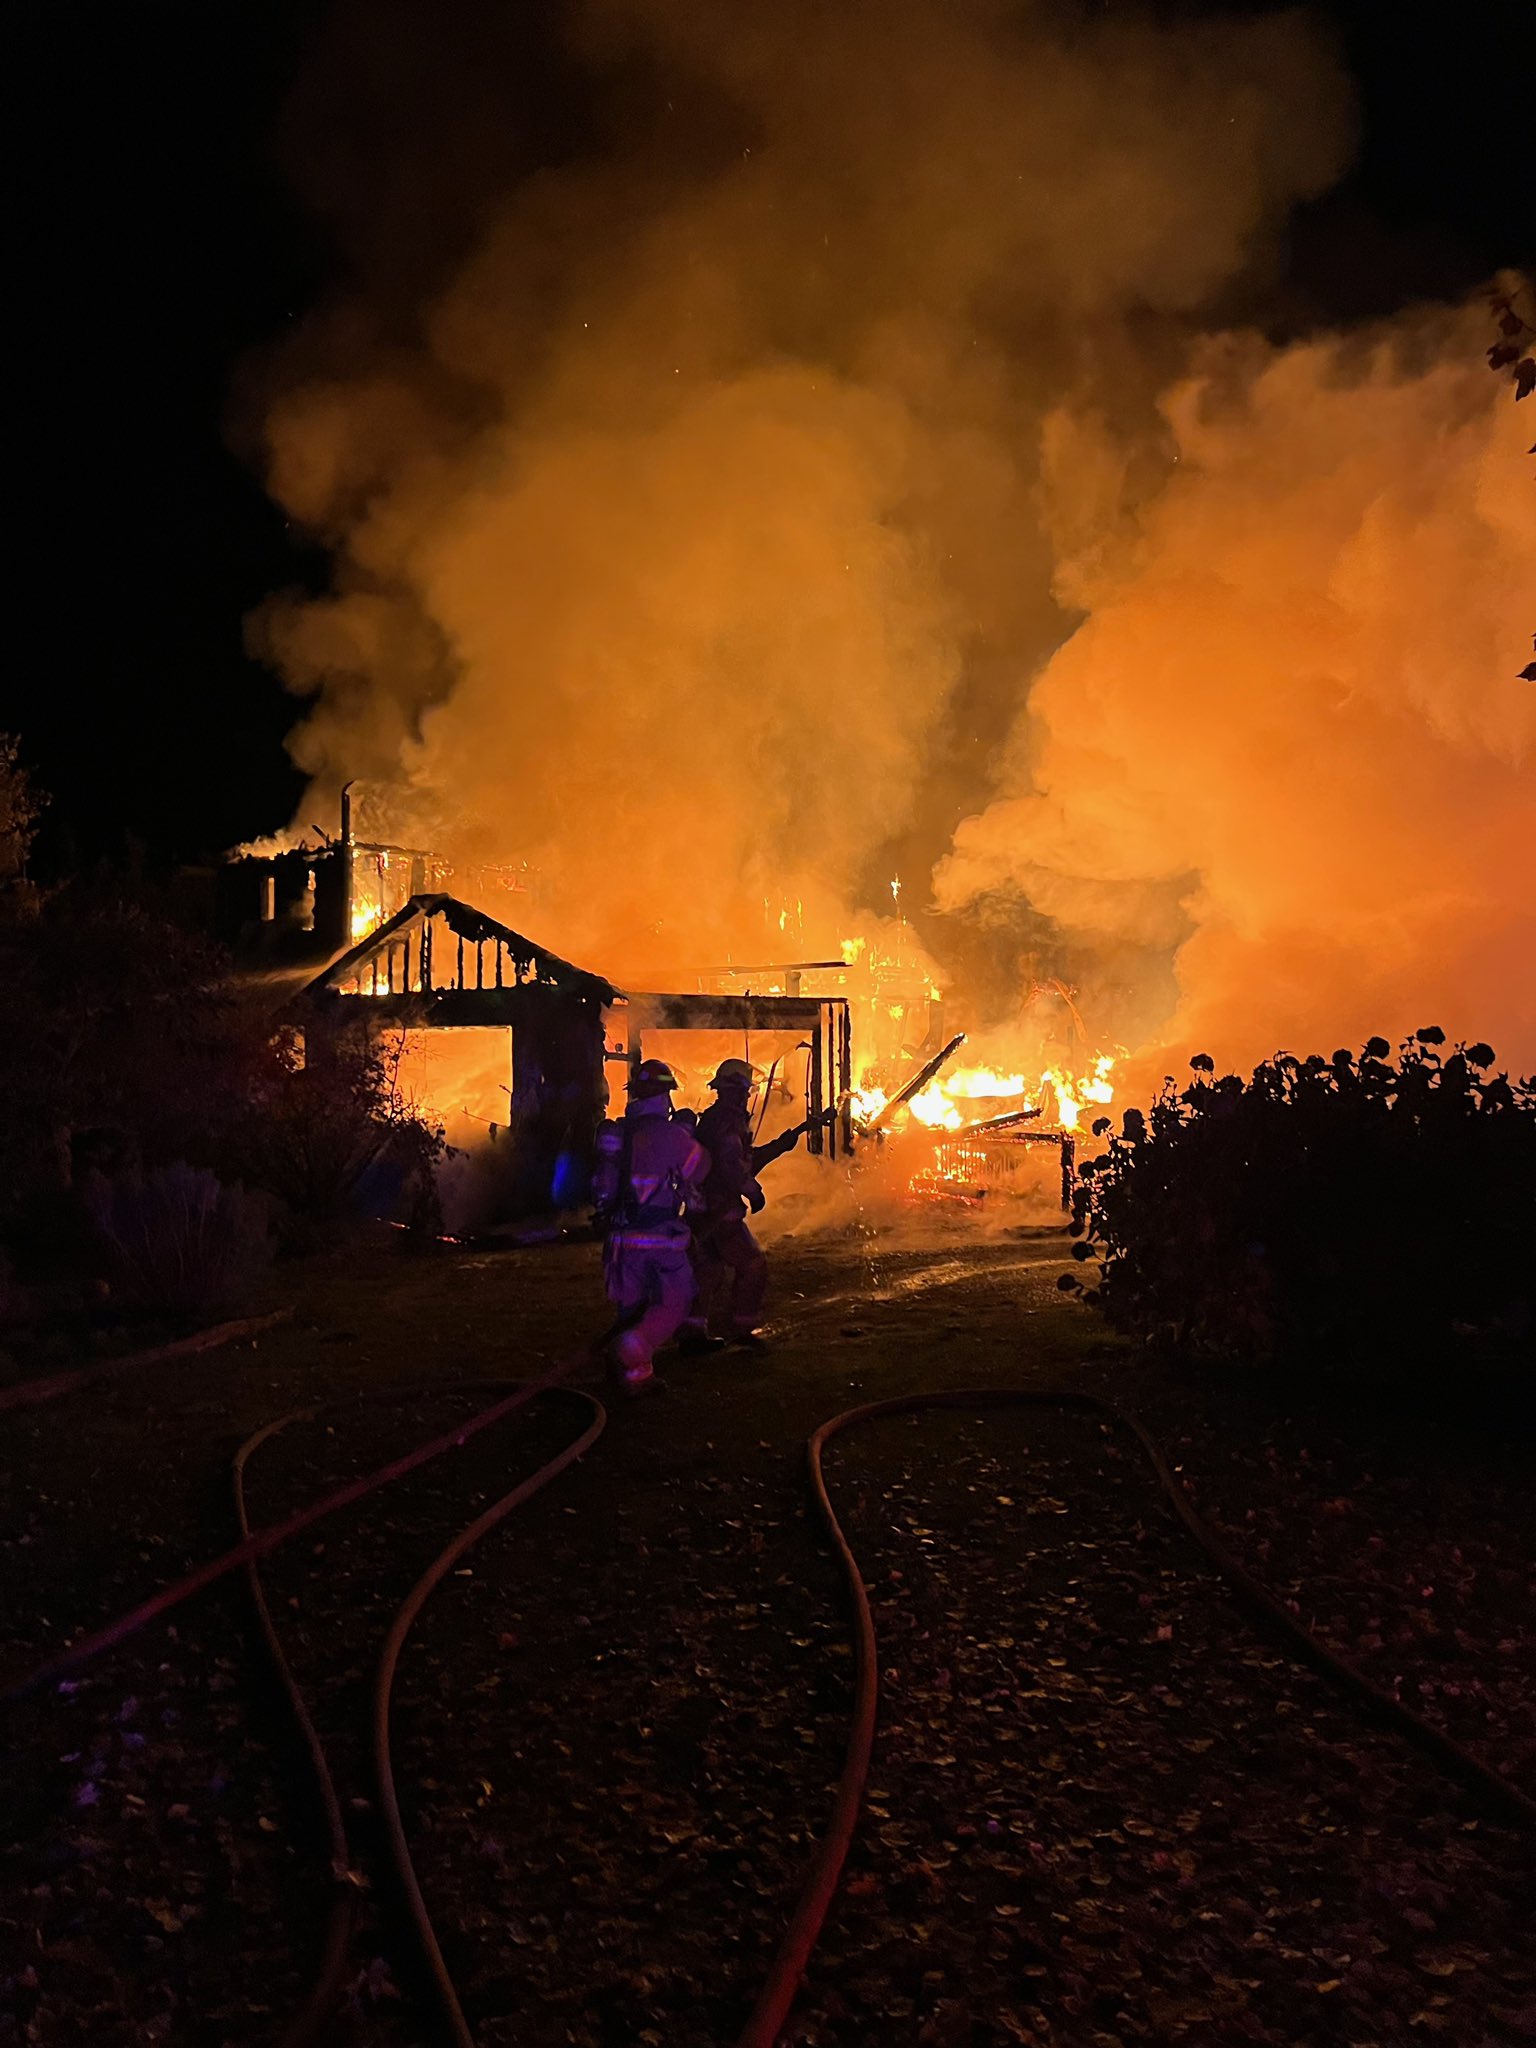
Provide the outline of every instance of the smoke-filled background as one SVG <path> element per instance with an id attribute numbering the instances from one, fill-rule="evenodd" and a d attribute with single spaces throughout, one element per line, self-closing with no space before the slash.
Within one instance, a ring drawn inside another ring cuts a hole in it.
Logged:
<path id="1" fill-rule="evenodd" d="M 816 957 L 891 911 L 890 878 L 971 1022 L 1006 1038 L 1036 974 L 1064 974 L 1101 1042 L 1146 1049 L 1149 1070 L 1198 1042 L 1227 1061 L 1438 1021 L 1536 1061 L 1533 693 L 1517 679 L 1536 598 L 1536 516 L 1520 415 L 1483 363 L 1484 313 L 1419 307 L 1371 330 L 1270 345 L 1232 319 L 1262 298 L 1290 209 L 1339 175 L 1353 143 L 1349 91 L 1327 37 L 1301 13 L 1184 22 L 982 0 L 776 5 L 603 0 L 488 28 L 480 63 L 441 62 L 418 12 L 360 5 L 334 12 L 288 118 L 289 159 L 353 254 L 353 287 L 249 373 L 241 403 L 273 494 L 335 557 L 331 594 L 268 604 L 252 634 L 310 708 L 291 744 L 314 784 L 302 820 L 362 777 L 367 834 L 538 870 L 534 936 L 631 983 L 730 958 Z M 556 148 L 547 109 L 584 112 Z"/>
<path id="2" fill-rule="evenodd" d="M 1125 515 L 1115 505 L 1114 448 L 1081 418 L 1054 422 L 1050 500 L 1062 528 L 1056 588 L 1088 615 L 1021 704 L 990 805 L 962 823 L 936 878 L 939 903 L 958 910 L 1018 893 L 1085 940 L 1172 947 L 1179 1001 L 1155 1036 L 1180 1052 L 1208 1046 L 1235 1062 L 1439 1022 L 1529 1064 L 1536 1050 L 1536 693 L 1514 671 L 1536 604 L 1536 505 L 1513 404 L 1491 402 L 1476 360 L 1477 322 L 1422 314 L 1386 332 L 1271 351 L 1228 337 L 1197 350 L 1190 376 L 1161 398 L 1175 466 L 1150 503 Z"/>

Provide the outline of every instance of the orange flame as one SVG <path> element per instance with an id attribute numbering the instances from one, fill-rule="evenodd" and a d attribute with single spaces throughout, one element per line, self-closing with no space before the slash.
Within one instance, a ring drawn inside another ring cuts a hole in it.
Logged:
<path id="1" fill-rule="evenodd" d="M 1023 1070 L 1006 1072 L 983 1067 L 966 1067 L 936 1077 L 926 1088 L 895 1112 L 891 1126 L 897 1130 L 913 1123 L 934 1131 L 956 1131 L 988 1117 L 1039 1106 L 1046 1111 L 1054 1104 L 1055 1118 L 1042 1118 L 1046 1128 L 1078 1131 L 1085 1108 L 1109 1104 L 1115 1098 L 1111 1075 L 1116 1063 L 1115 1054 L 1098 1054 L 1079 1072 L 1062 1065 L 1045 1067 L 1032 1083 Z M 866 1079 L 852 1094 L 854 1122 L 867 1128 L 890 1105 L 891 1093 Z"/>

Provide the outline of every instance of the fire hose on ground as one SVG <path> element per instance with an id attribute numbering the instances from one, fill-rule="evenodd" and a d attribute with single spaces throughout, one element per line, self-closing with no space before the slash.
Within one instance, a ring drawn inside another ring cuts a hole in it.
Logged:
<path id="1" fill-rule="evenodd" d="M 1508 1824 L 1536 1832 L 1536 1801 L 1326 1649 L 1231 1555 L 1191 1504 L 1156 1440 L 1137 1418 L 1096 1396 L 1073 1389 L 978 1389 L 917 1392 L 849 1409 L 822 1423 L 807 1442 L 813 1501 L 843 1574 L 850 1606 L 855 1664 L 854 1698 L 847 1745 L 826 1831 L 813 1858 L 774 1962 L 736 2048 L 775 2048 L 830 1909 L 857 1826 L 872 1759 L 879 1707 L 879 1666 L 873 1616 L 862 1574 L 832 1502 L 823 1470 L 824 1447 L 844 1431 L 880 1418 L 929 1410 L 1056 1407 L 1094 1417 L 1135 1437 L 1174 1513 L 1244 1606 L 1282 1639 L 1288 1650 L 1345 1692 L 1374 1719 L 1405 1737 Z M 339 1892 L 346 1882 L 347 1842 L 340 1806 L 320 1738 L 281 1648 L 255 1565 L 262 1558 L 324 1517 L 403 1477 L 552 1390 L 582 1361 L 575 1358 L 507 1393 L 464 1422 L 263 1530 L 248 1531 L 241 1480 L 251 1453 L 290 1423 L 349 1405 L 344 1401 L 298 1409 L 265 1426 L 241 1447 L 234 1472 L 242 1542 L 29 1674 L 2 1696 L 8 1703 L 59 1679 L 243 1565 L 250 1571 L 261 1631 L 306 1744 L 325 1816 Z M 474 2048 L 474 2039 L 440 1950 L 413 1865 L 397 1799 L 390 1749 L 390 1699 L 395 1668 L 410 1628 L 430 1594 L 469 1547 L 592 1447 L 607 1420 L 600 1403 L 577 1389 L 560 1390 L 589 1406 L 592 1418 L 584 1432 L 469 1524 L 438 1554 L 396 1613 L 375 1676 L 372 1717 L 374 1762 L 395 1872 L 436 1993 L 447 2037 L 459 2048 Z M 283 2048 L 304 2048 L 330 2020 L 345 1967 L 351 1909 L 339 1895 L 330 1917 L 319 1976 L 283 2040 Z M 489 1390 L 483 1382 L 379 1391 L 356 1398 L 378 1401 Z"/>
<path id="2" fill-rule="evenodd" d="M 438 1554 L 397 1612 L 380 1659 L 374 1691 L 374 1757 L 384 1819 L 396 1872 L 434 1987 L 458 2041 L 471 2039 L 418 1885 L 400 1817 L 388 1742 L 389 1710 L 394 1671 L 406 1636 L 425 1599 L 464 1552 L 489 1530 L 584 1454 L 606 1427 L 606 1410 L 593 1395 L 553 1384 L 543 1390 L 584 1407 L 592 1418 L 582 1435 L 490 1507 Z M 333 1887 L 319 1969 L 300 2010 L 282 2036 L 280 2048 L 307 2048 L 329 2023 L 342 1993 L 355 1915 L 351 1848 L 333 1773 L 319 1731 L 277 1633 L 256 1558 L 245 1567 L 265 1649 L 300 1735 L 324 1818 Z M 362 1405 L 379 1406 L 456 1394 L 521 1392 L 520 1383 L 493 1381 L 372 1390 L 291 1411 L 260 1428 L 241 1445 L 232 1463 L 231 1480 L 237 1522 L 243 1541 L 251 1536 L 244 1478 L 253 1453 L 294 1423 L 314 1420 Z"/>
<path id="3" fill-rule="evenodd" d="M 0 1388 L 0 1413 L 46 1403 L 99 1382 L 151 1364 L 161 1364 L 243 1341 L 255 1341 L 261 1334 L 290 1320 L 292 1311 L 285 1309 L 270 1314 L 225 1322 L 147 1350 L 100 1359 L 84 1366 L 27 1380 Z"/>

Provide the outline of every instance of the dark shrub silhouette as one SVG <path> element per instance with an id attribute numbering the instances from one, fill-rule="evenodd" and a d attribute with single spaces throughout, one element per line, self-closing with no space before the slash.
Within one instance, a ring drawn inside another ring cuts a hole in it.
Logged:
<path id="1" fill-rule="evenodd" d="M 1188 1087 L 1167 1083 L 1148 1117 L 1130 1109 L 1102 1157 L 1085 1163 L 1074 1224 L 1077 1258 L 1098 1261 L 1097 1285 L 1063 1279 L 1133 1335 L 1224 1358 L 1298 1363 L 1323 1372 L 1374 1366 L 1398 1373 L 1462 1357 L 1528 1368 L 1536 1336 L 1536 1083 L 1493 1072 L 1494 1052 L 1484 1043 L 1444 1049 L 1445 1033 L 1431 1026 L 1404 1043 L 1394 1064 L 1386 1040 L 1370 1039 L 1360 1055 L 1277 1055 L 1248 1078 L 1216 1075 L 1209 1056 L 1196 1055 Z"/>
<path id="2" fill-rule="evenodd" d="M 110 1304 L 124 1313 L 207 1319 L 241 1305 L 272 1255 L 265 1201 L 240 1187 L 225 1186 L 208 1170 L 177 1163 L 145 1173 L 136 1169 L 112 1179 L 93 1173 L 84 1190 L 85 1204 L 99 1234 Z"/>
<path id="3" fill-rule="evenodd" d="M 306 1047 L 283 1015 L 284 990 L 237 978 L 227 957 L 180 920 L 145 880 L 98 871 L 47 891 L 0 889 L 0 1273 L 0 1318 L 20 1323 L 89 1311 L 190 1313 L 234 1304 L 267 1255 L 267 1214 L 281 1246 L 303 1248 L 334 1236 L 358 1216 L 381 1215 L 432 1227 L 433 1167 L 442 1139 L 401 1096 L 392 1058 L 360 1028 L 310 1031 Z"/>

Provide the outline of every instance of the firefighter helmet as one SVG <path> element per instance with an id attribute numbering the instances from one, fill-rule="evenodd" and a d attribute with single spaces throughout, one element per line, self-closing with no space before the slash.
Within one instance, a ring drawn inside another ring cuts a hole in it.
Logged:
<path id="1" fill-rule="evenodd" d="M 645 1059 L 632 1071 L 627 1091 L 631 1097 L 638 1099 L 651 1098 L 672 1093 L 679 1084 L 669 1065 L 660 1059 Z"/>
<path id="2" fill-rule="evenodd" d="M 713 1091 L 735 1086 L 750 1091 L 758 1079 L 758 1071 L 746 1059 L 730 1058 L 721 1063 L 709 1085 Z"/>

